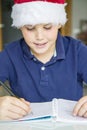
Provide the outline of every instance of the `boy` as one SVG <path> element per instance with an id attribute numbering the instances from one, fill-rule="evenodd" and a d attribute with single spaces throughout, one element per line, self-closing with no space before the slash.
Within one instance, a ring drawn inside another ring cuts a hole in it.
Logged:
<path id="1" fill-rule="evenodd" d="M 63 98 L 71 100 L 79 100 L 77 104 L 74 109 L 73 114 L 80 116 L 87 117 L 87 96 L 82 98 L 82 85 L 84 80 L 87 84 L 87 47 L 81 43 L 81 41 L 76 40 L 70 37 L 62 37 L 58 30 L 65 24 L 67 20 L 66 16 L 64 0 L 26 0 L 14 0 L 14 5 L 12 11 L 12 15 L 13 22 L 12 26 L 19 28 L 22 32 L 23 38 L 10 44 L 1 52 L 0 57 L 0 81 L 4 82 L 8 80 L 14 94 L 20 97 L 20 99 L 10 96 L 0 97 L 0 120 L 18 119 L 26 115 L 31 111 L 30 106 L 30 102 L 43 102 L 52 100 L 54 98 Z"/>

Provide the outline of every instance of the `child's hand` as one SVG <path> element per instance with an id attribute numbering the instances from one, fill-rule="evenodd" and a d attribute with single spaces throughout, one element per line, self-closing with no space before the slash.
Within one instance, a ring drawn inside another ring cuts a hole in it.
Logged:
<path id="1" fill-rule="evenodd" d="M 73 115 L 76 116 L 87 117 L 87 96 L 85 96 L 81 98 L 76 105 L 73 111 Z"/>
<path id="2" fill-rule="evenodd" d="M 26 115 L 31 111 L 30 107 L 30 103 L 21 98 L 19 99 L 15 97 L 7 96 L 3 96 L 5 97 L 0 97 L 0 120 L 12 120 L 21 118 Z"/>

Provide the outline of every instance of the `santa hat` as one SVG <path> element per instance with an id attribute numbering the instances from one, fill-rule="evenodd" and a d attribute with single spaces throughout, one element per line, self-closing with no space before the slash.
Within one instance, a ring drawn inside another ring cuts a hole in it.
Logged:
<path id="1" fill-rule="evenodd" d="M 23 26 L 26 25 L 33 25 L 37 24 L 46 23 L 46 24 L 48 23 L 59 24 L 63 25 L 65 24 L 67 20 L 66 16 L 65 7 L 66 4 L 65 4 L 64 0 L 14 0 L 14 4 L 12 8 L 12 12 L 11 16 L 13 20 L 13 22 L 12 26 L 14 26 L 18 28 Z"/>

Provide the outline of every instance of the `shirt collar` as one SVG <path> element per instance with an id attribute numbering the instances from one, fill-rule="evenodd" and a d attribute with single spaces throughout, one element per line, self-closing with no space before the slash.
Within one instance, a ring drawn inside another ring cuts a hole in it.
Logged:
<path id="1" fill-rule="evenodd" d="M 65 59 L 65 51 L 63 41 L 63 39 L 60 33 L 58 33 L 58 35 L 56 43 L 56 49 L 54 53 L 54 57 L 57 59 Z M 31 52 L 29 47 L 23 39 L 22 45 L 23 51 L 24 56 L 25 56 L 30 59 L 34 58 L 34 56 Z"/>
<path id="2" fill-rule="evenodd" d="M 31 59 L 34 58 L 33 54 L 31 52 L 29 47 L 24 40 L 23 38 L 22 46 L 24 57 L 29 58 L 27 59 Z"/>
<path id="3" fill-rule="evenodd" d="M 64 47 L 63 38 L 59 32 L 58 35 L 56 43 L 56 51 L 57 55 L 56 58 L 59 59 L 65 59 L 65 51 Z"/>

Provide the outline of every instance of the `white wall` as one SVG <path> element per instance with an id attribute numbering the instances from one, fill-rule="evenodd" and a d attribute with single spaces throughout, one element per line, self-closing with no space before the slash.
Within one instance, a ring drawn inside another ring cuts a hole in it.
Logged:
<path id="1" fill-rule="evenodd" d="M 72 36 L 76 36 L 75 35 L 79 30 L 80 24 L 80 20 L 87 20 L 87 0 L 72 0 L 73 3 L 72 8 Z"/>

